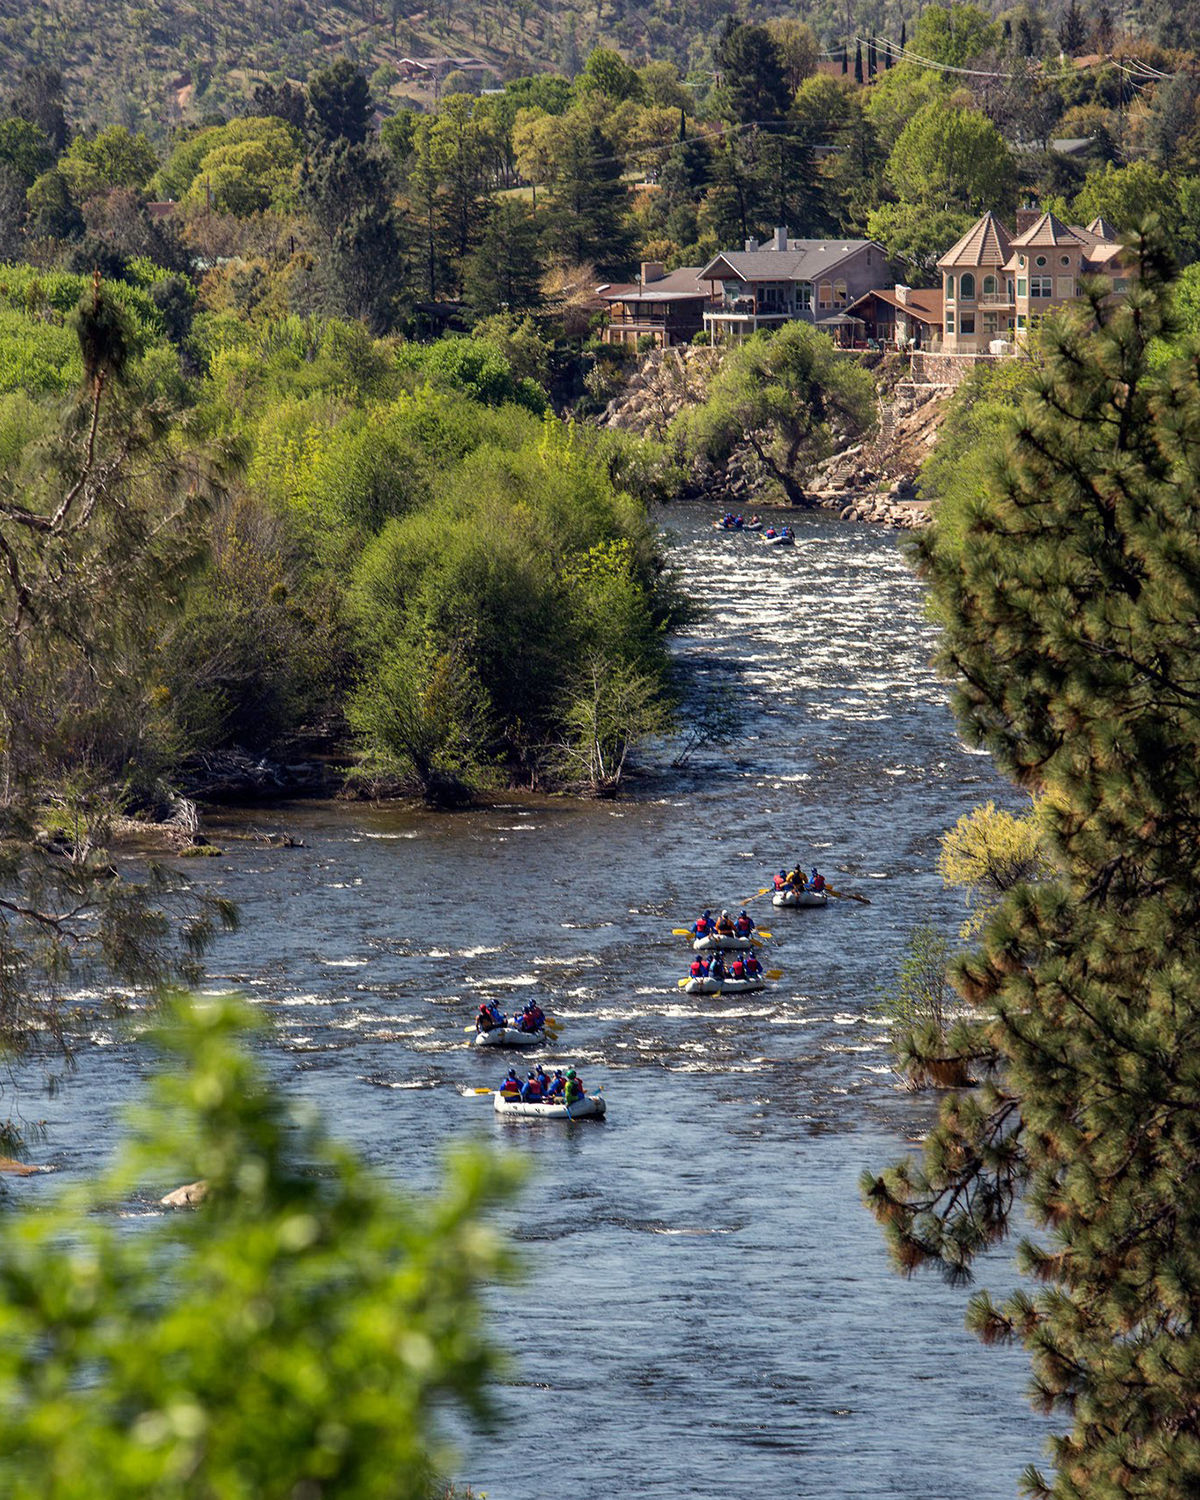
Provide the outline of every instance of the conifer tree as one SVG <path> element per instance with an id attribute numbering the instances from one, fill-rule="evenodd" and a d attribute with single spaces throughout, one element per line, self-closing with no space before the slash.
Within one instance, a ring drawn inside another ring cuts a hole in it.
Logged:
<path id="1" fill-rule="evenodd" d="M 861 41 L 856 42 L 856 49 L 854 73 L 856 83 L 860 85 L 864 83 L 863 61 Z"/>
<path id="2" fill-rule="evenodd" d="M 1200 1489 L 1200 696 L 1195 667 L 1200 598 L 1200 365 L 1197 352 L 1164 366 L 1151 353 L 1157 336 L 1171 332 L 1164 251 L 1142 242 L 1134 290 L 1116 311 L 1097 293 L 1084 313 L 1051 324 L 1023 406 L 956 538 L 935 527 L 918 549 L 944 628 L 940 666 L 956 680 L 956 706 L 966 730 L 1021 785 L 1041 794 L 1053 877 L 1013 889 L 986 921 L 979 949 L 957 962 L 956 985 L 973 1012 L 950 1041 L 983 1086 L 948 1100 L 920 1164 L 905 1162 L 863 1183 L 905 1272 L 933 1263 L 954 1280 L 967 1280 L 976 1254 L 1005 1237 L 1018 1199 L 1033 1231 L 1020 1241 L 1018 1265 L 1040 1285 L 996 1306 L 985 1293 L 973 1298 L 968 1322 L 987 1341 L 1021 1341 L 1032 1355 L 1034 1402 L 1068 1427 L 1051 1445 L 1055 1475 L 1026 1471 L 1026 1492 L 1066 1500 L 1180 1496 Z"/>

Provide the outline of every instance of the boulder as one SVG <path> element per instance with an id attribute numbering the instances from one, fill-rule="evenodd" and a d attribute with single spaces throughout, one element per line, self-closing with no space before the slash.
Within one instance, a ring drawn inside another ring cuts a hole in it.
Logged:
<path id="1" fill-rule="evenodd" d="M 161 1198 L 159 1203 L 163 1206 L 179 1208 L 196 1206 L 204 1200 L 207 1192 L 207 1183 L 203 1179 L 196 1182 L 179 1187 Z"/>

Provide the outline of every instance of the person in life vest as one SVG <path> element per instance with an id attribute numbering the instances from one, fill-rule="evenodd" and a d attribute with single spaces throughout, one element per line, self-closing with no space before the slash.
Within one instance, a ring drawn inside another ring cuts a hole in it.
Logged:
<path id="1" fill-rule="evenodd" d="M 735 923 L 735 934 L 740 937 L 749 937 L 756 924 L 743 907 Z"/>
<path id="2" fill-rule="evenodd" d="M 541 1065 L 539 1063 L 536 1069 L 536 1076 L 541 1087 L 542 1091 L 543 1097 L 549 1092 L 550 1082 Z"/>
<path id="3" fill-rule="evenodd" d="M 709 969 L 709 977 L 715 980 L 722 981 L 727 977 L 722 953 L 718 951 L 714 956 Z"/>
<path id="4" fill-rule="evenodd" d="M 519 1029 L 526 1032 L 532 1033 L 542 1030 L 545 1024 L 545 1017 L 544 1013 L 536 1001 L 528 1001 L 525 1006 L 518 1022 Z"/>
<path id="5" fill-rule="evenodd" d="M 705 909 L 701 917 L 693 924 L 692 929 L 698 939 L 709 935 L 713 930 L 713 922 L 710 909 Z"/>
<path id="6" fill-rule="evenodd" d="M 731 977 L 736 980 L 743 980 L 746 976 L 744 959 L 740 953 L 734 960 L 731 969 Z"/>
<path id="7" fill-rule="evenodd" d="M 696 956 L 693 961 L 690 967 L 690 974 L 692 978 L 701 978 L 706 976 L 708 972 L 708 965 L 701 956 Z"/>
<path id="8" fill-rule="evenodd" d="M 744 966 L 744 972 L 747 978 L 754 979 L 762 976 L 762 966 L 752 948 L 745 954 L 743 962 Z"/>
<path id="9" fill-rule="evenodd" d="M 546 1098 L 556 1098 L 560 1096 L 564 1093 L 566 1081 L 562 1070 L 556 1070 L 553 1080 L 549 1084 L 546 1091 Z"/>
<path id="10" fill-rule="evenodd" d="M 788 876 L 788 882 L 794 889 L 798 891 L 804 888 L 807 883 L 807 877 L 799 861 L 796 864 Z"/>
<path id="11" fill-rule="evenodd" d="M 564 1091 L 564 1097 L 568 1108 L 573 1104 L 578 1102 L 585 1097 L 585 1090 L 582 1080 L 578 1078 L 575 1069 L 571 1068 L 567 1072 Z"/>
<path id="12" fill-rule="evenodd" d="M 531 1070 L 528 1075 L 520 1090 L 520 1096 L 523 1102 L 536 1103 L 542 1101 L 543 1095 L 542 1086 L 535 1072 Z"/>
<path id="13" fill-rule="evenodd" d="M 723 909 L 715 925 L 715 930 L 719 935 L 726 936 L 734 935 L 734 924 L 727 910 Z"/>
<path id="14" fill-rule="evenodd" d="M 514 1099 L 520 1097 L 521 1082 L 515 1070 L 511 1068 L 500 1086 L 500 1093 L 504 1098 Z"/>
<path id="15" fill-rule="evenodd" d="M 768 538 L 773 538 L 778 534 L 773 525 L 768 527 L 764 533 L 764 536 Z"/>
<path id="16" fill-rule="evenodd" d="M 480 1005 L 475 1024 L 477 1032 L 486 1032 L 505 1025 L 506 1019 L 493 1002 L 486 1002 Z"/>
<path id="17" fill-rule="evenodd" d="M 825 891 L 826 883 L 824 878 L 818 871 L 817 867 L 813 866 L 811 871 L 810 880 L 811 887 L 814 891 L 819 893 Z"/>
<path id="18" fill-rule="evenodd" d="M 777 893 L 787 888 L 787 873 L 785 869 L 780 869 L 778 873 L 774 878 L 774 888 Z"/>

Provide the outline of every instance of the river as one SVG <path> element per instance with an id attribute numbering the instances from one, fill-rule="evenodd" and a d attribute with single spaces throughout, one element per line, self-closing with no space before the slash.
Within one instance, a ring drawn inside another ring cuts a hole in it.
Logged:
<path id="1" fill-rule="evenodd" d="M 502 1218 L 522 1243 L 528 1282 L 490 1298 L 495 1335 L 517 1354 L 500 1431 L 487 1439 L 462 1433 L 457 1478 L 504 1500 L 549 1488 L 581 1499 L 747 1495 L 994 1500 L 1010 1497 L 1048 1429 L 1025 1405 L 1026 1361 L 1020 1351 L 986 1350 L 962 1329 L 967 1291 L 896 1275 L 856 1189 L 860 1170 L 896 1159 L 929 1127 L 935 1102 L 901 1091 L 892 1073 L 876 996 L 914 923 L 930 918 L 952 933 L 963 913 L 933 872 L 940 832 L 989 796 L 1013 801 L 988 760 L 961 745 L 928 660 L 934 636 L 893 532 L 802 515 L 794 550 L 712 532 L 707 511 L 681 506 L 660 517 L 681 575 L 709 613 L 677 643 L 698 687 L 739 701 L 744 723 L 736 743 L 673 769 L 664 758 L 616 805 L 533 798 L 451 816 L 353 804 L 304 804 L 212 821 L 211 832 L 281 827 L 304 838 L 303 850 L 235 842 L 197 874 L 239 902 L 243 927 L 213 953 L 213 986 L 236 986 L 268 1008 L 278 1027 L 265 1052 L 278 1076 L 316 1102 L 383 1173 L 408 1186 L 431 1184 L 443 1142 L 461 1139 L 529 1161 L 528 1191 Z M 564 1027 L 546 1063 L 579 1066 L 590 1089 L 604 1083 L 610 1114 L 603 1124 L 498 1121 L 487 1098 L 463 1098 L 462 1089 L 498 1081 L 508 1060 L 468 1049 L 463 1032 L 482 993 L 509 1003 L 536 992 Z M 773 934 L 763 959 L 785 975 L 770 992 L 741 999 L 684 999 L 674 985 L 691 955 L 671 932 L 707 905 L 736 907 L 797 857 L 872 903 L 835 902 L 825 911 L 772 912 L 767 897 L 749 908 Z M 147 1060 L 121 1033 L 99 1028 L 58 1096 L 38 1104 L 49 1129 L 43 1157 L 59 1170 L 29 1188 L 36 1197 L 62 1178 L 93 1173 L 118 1109 L 134 1097 Z M 1001 1293 L 1014 1281 L 1008 1252 L 988 1259 L 986 1284 Z"/>

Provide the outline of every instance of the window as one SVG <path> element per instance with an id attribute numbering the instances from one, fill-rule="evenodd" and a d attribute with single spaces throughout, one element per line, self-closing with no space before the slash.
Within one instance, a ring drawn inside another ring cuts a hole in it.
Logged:
<path id="1" fill-rule="evenodd" d="M 1012 301 L 1014 297 L 1014 280 L 1010 277 L 1006 281 L 1007 291 L 1007 297 L 1009 301 Z"/>
<path id="2" fill-rule="evenodd" d="M 1067 254 L 1060 257 L 1060 263 L 1062 267 L 1070 267 L 1070 258 Z"/>
<path id="3" fill-rule="evenodd" d="M 973 335 L 975 332 L 975 315 L 965 313 L 961 316 L 960 323 L 960 333 L 964 335 Z"/>
<path id="4" fill-rule="evenodd" d="M 1016 318 L 1016 328 L 1022 330 L 1027 327 L 1027 322 L 1025 314 L 1018 314 Z"/>
<path id="5" fill-rule="evenodd" d="M 1049 276 L 1033 276 L 1030 281 L 1030 297 L 1050 299 L 1053 295 L 1053 279 Z"/>
<path id="6" fill-rule="evenodd" d="M 993 312 L 984 312 L 982 326 L 984 335 L 988 337 L 995 337 L 998 330 L 998 325 L 997 314 Z"/>
<path id="7" fill-rule="evenodd" d="M 834 301 L 836 306 L 843 307 L 847 305 L 848 301 L 847 285 L 845 281 L 840 279 L 834 282 Z"/>
<path id="8" fill-rule="evenodd" d="M 983 296 L 994 296 L 997 292 L 997 278 L 993 275 L 987 275 L 983 281 Z"/>
<path id="9" fill-rule="evenodd" d="M 1128 289 L 1128 278 L 1124 277 L 1114 277 L 1112 283 L 1113 291 L 1117 293 L 1125 293 Z"/>
<path id="10" fill-rule="evenodd" d="M 1026 259 L 1023 254 L 1018 256 L 1018 264 L 1020 268 L 1025 268 L 1026 263 Z"/>
<path id="11" fill-rule="evenodd" d="M 1035 263 L 1038 268 L 1046 266 L 1046 256 L 1037 256 Z"/>
<path id="12" fill-rule="evenodd" d="M 1018 277 L 1016 283 L 1017 297 L 1025 297 L 1027 293 L 1027 280 L 1023 277 Z"/>
<path id="13" fill-rule="evenodd" d="M 955 315 L 952 311 L 945 314 L 945 330 L 947 334 L 954 334 L 955 330 Z"/>
<path id="14" fill-rule="evenodd" d="M 1077 294 L 1076 282 L 1073 276 L 1068 275 L 1057 277 L 1057 294 L 1060 299 L 1071 299 Z"/>
<path id="15" fill-rule="evenodd" d="M 818 308 L 827 308 L 833 306 L 833 289 L 831 283 L 827 282 L 821 282 L 818 288 Z"/>
<path id="16" fill-rule="evenodd" d="M 951 274 L 946 277 L 945 299 L 951 301 L 955 300 L 955 276 Z"/>
<path id="17" fill-rule="evenodd" d="M 960 286 L 960 294 L 961 300 L 968 301 L 973 301 L 975 297 L 975 278 L 973 274 L 967 273 L 962 275 Z"/>
<path id="18" fill-rule="evenodd" d="M 812 284 L 807 282 L 799 282 L 796 288 L 796 297 L 797 307 L 801 310 L 811 310 L 812 304 Z"/>

